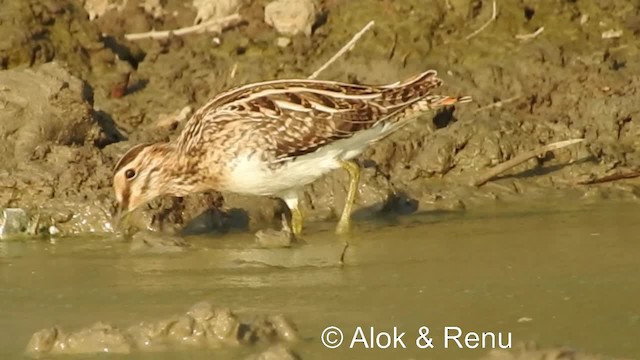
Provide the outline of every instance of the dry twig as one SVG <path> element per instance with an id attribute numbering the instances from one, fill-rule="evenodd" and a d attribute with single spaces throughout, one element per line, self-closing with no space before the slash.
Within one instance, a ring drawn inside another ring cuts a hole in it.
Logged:
<path id="1" fill-rule="evenodd" d="M 544 27 L 539 27 L 535 32 L 528 34 L 521 34 L 515 35 L 515 38 L 521 40 L 528 40 L 534 38 L 538 36 L 544 31 Z"/>
<path id="2" fill-rule="evenodd" d="M 229 78 L 230 77 L 231 79 L 235 78 L 237 71 L 238 67 L 238 63 L 236 61 L 233 66 L 230 72 Z"/>
<path id="3" fill-rule="evenodd" d="M 528 160 L 532 158 L 548 152 L 569 146 L 584 141 L 584 139 L 572 139 L 570 140 L 566 140 L 545 145 L 541 147 L 518 155 L 513 158 L 490 169 L 483 175 L 473 181 L 472 185 L 478 187 L 484 184 L 496 176 Z"/>
<path id="4" fill-rule="evenodd" d="M 313 74 L 308 77 L 308 79 L 315 79 L 323 71 L 345 53 L 349 51 L 354 47 L 356 43 L 375 23 L 372 19 L 365 27 L 363 27 L 360 31 L 354 35 L 352 39 L 344 46 L 332 57 L 326 62 L 317 70 Z"/>
<path id="5" fill-rule="evenodd" d="M 468 40 L 477 35 L 485 29 L 493 22 L 494 22 L 497 16 L 497 5 L 496 0 L 493 0 L 492 7 L 492 15 L 490 19 L 478 29 L 465 37 L 465 40 Z"/>
<path id="6" fill-rule="evenodd" d="M 490 109 L 493 108 L 499 108 L 508 103 L 515 101 L 520 98 L 520 95 L 517 95 L 510 98 L 503 100 L 495 102 L 480 108 L 474 111 L 474 115 L 475 114 L 484 110 Z"/>
<path id="7" fill-rule="evenodd" d="M 578 184 L 583 185 L 599 184 L 600 183 L 611 182 L 619 180 L 635 178 L 640 177 L 640 171 L 633 171 L 631 172 L 623 172 L 610 175 L 599 178 L 583 181 L 578 182 Z"/>
<path id="8" fill-rule="evenodd" d="M 131 41 L 145 39 L 162 39 L 170 37 L 171 35 L 180 36 L 201 31 L 219 32 L 229 27 L 236 25 L 241 22 L 242 19 L 239 14 L 234 14 L 226 17 L 216 19 L 212 19 L 196 25 L 178 29 L 162 31 L 154 31 L 142 33 L 126 34 L 125 38 Z"/>

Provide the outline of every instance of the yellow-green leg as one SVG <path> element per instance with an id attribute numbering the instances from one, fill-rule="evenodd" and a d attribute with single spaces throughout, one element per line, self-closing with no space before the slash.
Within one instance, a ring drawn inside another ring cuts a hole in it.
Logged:
<path id="1" fill-rule="evenodd" d="M 336 229 L 336 234 L 345 234 L 350 230 L 351 224 L 351 214 L 358 190 L 360 175 L 360 168 L 358 164 L 353 161 L 342 161 L 341 166 L 348 172 L 350 179 L 348 191 L 343 210 Z"/>
<path id="2" fill-rule="evenodd" d="M 301 234 L 303 226 L 303 217 L 302 213 L 299 208 L 299 203 L 298 199 L 297 192 L 292 190 L 285 193 L 281 196 L 285 202 L 291 213 L 291 220 L 290 224 L 291 230 L 294 236 L 299 237 Z"/>
<path id="3" fill-rule="evenodd" d="M 291 229 L 293 233 L 294 236 L 299 237 L 301 234 L 303 226 L 303 218 L 302 213 L 298 207 L 297 207 L 290 209 L 291 211 Z"/>

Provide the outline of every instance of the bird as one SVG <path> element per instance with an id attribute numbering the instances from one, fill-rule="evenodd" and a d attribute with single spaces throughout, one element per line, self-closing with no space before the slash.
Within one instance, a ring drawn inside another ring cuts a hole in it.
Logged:
<path id="1" fill-rule="evenodd" d="M 282 199 L 290 210 L 289 228 L 296 237 L 303 231 L 303 215 L 300 209 L 299 193 L 304 186 L 337 169 L 344 169 L 350 175 L 346 200 L 336 227 L 337 234 L 349 233 L 351 226 L 351 214 L 358 190 L 361 169 L 355 159 L 370 146 L 407 125 L 424 112 L 471 101 L 471 96 L 450 97 L 431 93 L 443 84 L 436 70 L 428 70 L 403 80 L 384 85 L 365 85 L 324 80 L 296 79 L 272 80 L 242 85 L 220 93 L 195 111 L 178 136 L 166 142 L 138 144 L 129 149 L 114 166 L 113 185 L 120 215 L 127 214 L 156 198 L 165 195 L 182 197 L 195 193 L 217 191 L 248 195 L 274 197 Z"/>

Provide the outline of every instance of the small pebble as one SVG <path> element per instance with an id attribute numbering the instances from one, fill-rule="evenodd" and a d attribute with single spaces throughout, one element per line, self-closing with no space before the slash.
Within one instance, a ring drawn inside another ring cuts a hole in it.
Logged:
<path id="1" fill-rule="evenodd" d="M 192 4 L 197 13 L 194 23 L 197 24 L 213 19 L 219 19 L 233 14 L 238 12 L 242 5 L 242 0 L 193 0 Z"/>
<path id="2" fill-rule="evenodd" d="M 607 39 L 618 38 L 622 36 L 623 32 L 622 30 L 617 30 L 611 29 L 602 33 L 601 37 L 604 39 Z"/>
<path id="3" fill-rule="evenodd" d="M 49 234 L 53 236 L 57 235 L 61 232 L 60 231 L 56 226 L 52 225 L 48 228 L 48 230 Z"/>
<path id="4" fill-rule="evenodd" d="M 279 37 L 276 41 L 277 46 L 284 48 L 289 46 L 291 43 L 291 39 L 287 37 Z"/>
<path id="5" fill-rule="evenodd" d="M 580 19 L 580 24 L 583 25 L 587 23 L 589 19 L 589 15 L 587 14 L 583 14 Z"/>

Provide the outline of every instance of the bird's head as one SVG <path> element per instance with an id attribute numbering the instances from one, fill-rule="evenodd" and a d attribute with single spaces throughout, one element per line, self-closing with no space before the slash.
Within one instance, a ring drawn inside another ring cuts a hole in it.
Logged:
<path id="1" fill-rule="evenodd" d="M 171 149 L 164 143 L 152 144 L 145 143 L 134 146 L 124 154 L 115 166 L 114 173 L 113 184 L 116 198 L 119 205 L 118 213 L 122 215 L 126 214 L 147 203 L 159 196 L 169 193 L 166 182 L 170 181 L 167 170 L 167 161 L 171 158 L 170 153 Z"/>

